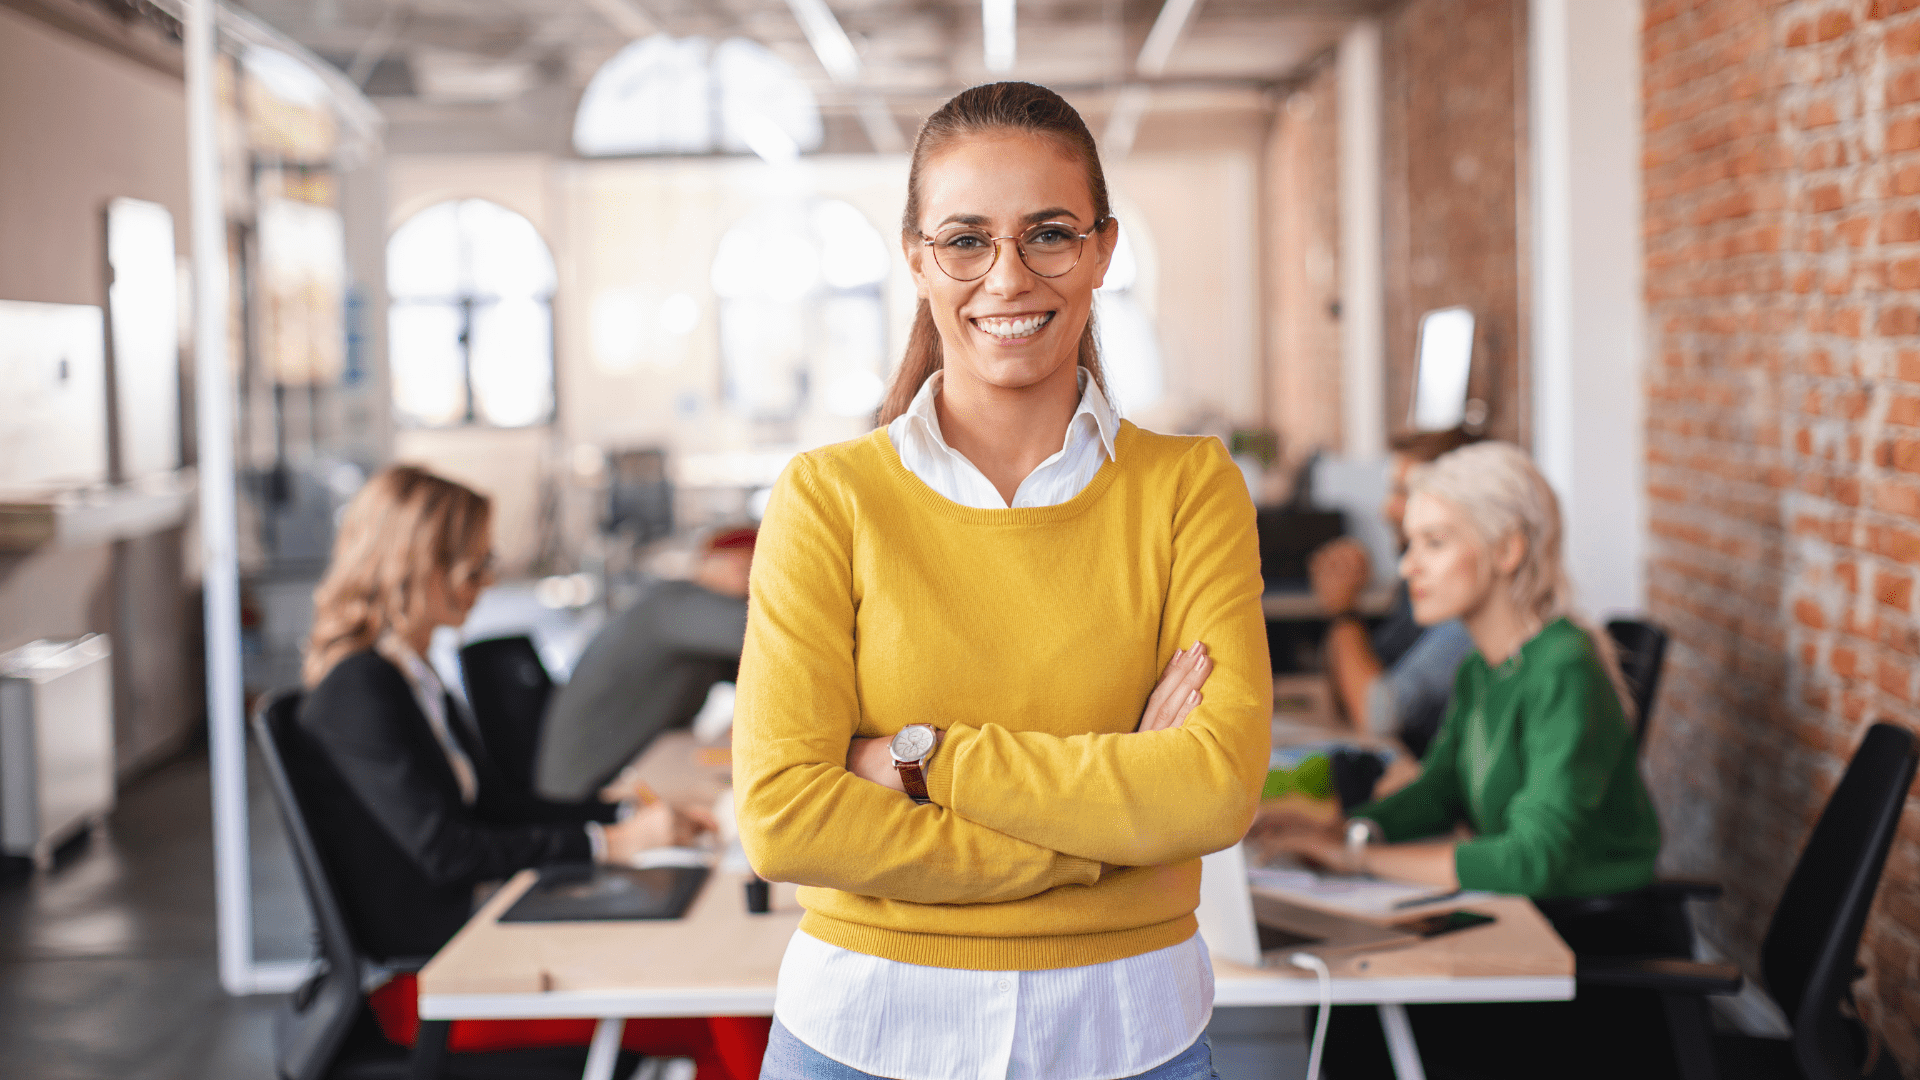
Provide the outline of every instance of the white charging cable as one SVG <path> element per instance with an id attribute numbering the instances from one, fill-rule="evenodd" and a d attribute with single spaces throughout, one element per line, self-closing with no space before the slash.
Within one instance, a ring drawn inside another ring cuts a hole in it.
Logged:
<path id="1" fill-rule="evenodd" d="M 1314 971 L 1318 983 L 1320 1011 L 1310 1051 L 1306 1080 L 1319 1080 L 1325 1038 L 1332 1005 L 1331 973 L 1325 961 L 1317 955 L 1306 952 L 1295 952 L 1287 957 L 1288 963 L 1296 967 Z"/>

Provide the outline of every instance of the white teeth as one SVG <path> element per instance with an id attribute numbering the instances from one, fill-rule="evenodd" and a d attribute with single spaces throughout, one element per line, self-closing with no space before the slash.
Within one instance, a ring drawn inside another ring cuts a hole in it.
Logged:
<path id="1" fill-rule="evenodd" d="M 1036 332 L 1053 318 L 1053 312 L 1015 318 L 984 318 L 974 320 L 976 326 L 988 334 L 1005 339 L 1014 339 L 1026 337 Z"/>

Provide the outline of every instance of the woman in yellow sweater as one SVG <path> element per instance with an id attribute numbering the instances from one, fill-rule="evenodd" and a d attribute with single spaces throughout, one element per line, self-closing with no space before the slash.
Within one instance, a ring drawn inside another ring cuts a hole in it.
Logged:
<path id="1" fill-rule="evenodd" d="M 764 1078 L 888 1076 L 900 1080 L 1210 1078 L 1211 969 L 1195 923 L 1201 855 L 1239 842 L 1251 819 L 1268 759 L 1271 692 L 1253 511 L 1245 485 L 1217 439 L 1158 436 L 1118 419 L 1104 394 L 1090 316 L 1117 234 L 1092 137 L 1069 104 L 1037 85 L 1005 82 L 962 92 L 925 122 L 913 154 L 902 242 L 921 300 L 906 356 L 872 435 L 798 456 L 774 488 L 757 545 L 734 734 L 738 816 L 748 855 L 763 877 L 800 883 L 805 916 L 784 960 Z"/>

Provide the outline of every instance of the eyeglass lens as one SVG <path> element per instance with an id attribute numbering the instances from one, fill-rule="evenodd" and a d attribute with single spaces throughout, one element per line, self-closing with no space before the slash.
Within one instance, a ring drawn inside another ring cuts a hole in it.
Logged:
<path id="1" fill-rule="evenodd" d="M 1084 242 L 1083 236 L 1062 223 L 1042 223 L 1031 228 L 1015 242 L 1019 255 L 1030 271 L 1041 277 L 1057 277 L 1073 269 L 1080 257 Z M 936 261 L 943 271 L 957 280 L 973 280 L 986 274 L 995 262 L 999 245 L 987 230 L 971 227 L 960 227 L 942 231 L 934 237 L 931 245 Z"/>

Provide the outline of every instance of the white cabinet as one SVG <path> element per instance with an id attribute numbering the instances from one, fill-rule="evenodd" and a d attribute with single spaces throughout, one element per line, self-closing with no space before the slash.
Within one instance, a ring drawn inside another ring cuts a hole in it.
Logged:
<path id="1" fill-rule="evenodd" d="M 70 641 L 37 641 L 0 655 L 0 848 L 6 855 L 30 857 L 44 867 L 57 846 L 85 827 L 105 817 L 114 803 L 113 701 L 111 651 L 107 637 L 96 634 Z"/>

